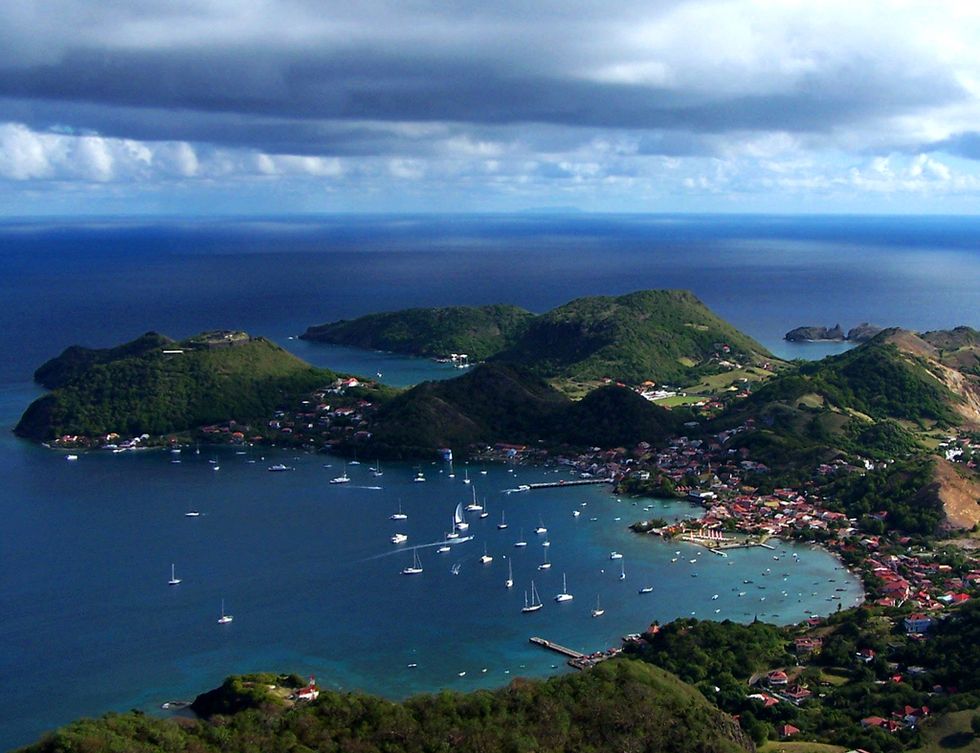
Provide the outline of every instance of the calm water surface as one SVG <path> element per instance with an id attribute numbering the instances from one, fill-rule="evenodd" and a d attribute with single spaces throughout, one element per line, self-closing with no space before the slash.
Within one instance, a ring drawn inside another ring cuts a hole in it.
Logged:
<path id="1" fill-rule="evenodd" d="M 518 483 L 557 477 L 547 469 L 470 468 L 478 494 L 488 500 L 490 517 L 471 521 L 475 540 L 443 555 L 422 547 L 423 575 L 402 576 L 411 551 L 388 540 L 399 529 L 420 547 L 442 538 L 455 503 L 468 500 L 470 488 L 438 466 L 426 467 L 428 483 L 412 484 L 413 467 L 393 465 L 377 480 L 362 465 L 351 467 L 352 485 L 330 486 L 341 466 L 324 456 L 184 452 L 177 464 L 164 452 L 117 456 L 89 454 L 76 461 L 0 434 L 0 512 L 0 673 L 14 681 L 0 685 L 0 749 L 23 743 L 79 715 L 131 708 L 154 709 L 166 699 L 191 697 L 231 673 L 269 669 L 313 673 L 327 687 L 363 689 L 394 697 L 446 687 L 458 689 L 500 685 L 516 674 L 538 676 L 562 670 L 561 660 L 526 643 L 535 633 L 585 651 L 618 644 L 619 636 L 680 615 L 787 622 L 855 600 L 860 590 L 830 555 L 813 549 L 743 550 L 724 558 L 628 533 L 627 523 L 653 514 L 674 519 L 697 512 L 683 503 L 619 501 L 601 488 L 505 494 Z M 791 346 L 779 337 L 797 324 L 896 324 L 921 329 L 980 323 L 977 220 L 730 218 L 529 218 L 369 219 L 208 223 L 5 224 L 0 231 L 0 423 L 9 427 L 39 390 L 29 382 L 33 368 L 71 343 L 108 346 L 152 329 L 180 338 L 207 328 L 238 327 L 270 337 L 312 362 L 402 385 L 455 375 L 452 369 L 432 362 L 289 340 L 312 323 L 408 306 L 509 301 L 539 312 L 582 294 L 616 294 L 647 287 L 690 288 L 717 312 L 785 357 L 813 357 L 841 349 L 838 345 Z M 523 594 L 533 577 L 546 603 L 543 611 L 522 616 Z M 551 571 L 537 570 L 545 552 L 532 530 L 541 520 L 549 528 Z M 554 603 L 564 572 L 575 601 Z M 410 518 L 401 525 L 387 519 L 400 502 Z M 268 473 L 267 466 L 280 460 L 296 467 L 291 473 Z M 235 621 L 216 625 L 222 598 Z M 609 551 L 624 552 L 625 581 Z M 513 565 L 515 588 L 504 589 L 508 562 Z M 183 583 L 167 586 L 171 561 Z M 607 614 L 591 619 L 597 594 Z M 528 547 L 513 548 L 523 526 Z M 495 560 L 480 565 L 484 544 Z M 54 687 L 55 702 L 38 703 Z M 510 527 L 496 529 L 503 512 Z"/>

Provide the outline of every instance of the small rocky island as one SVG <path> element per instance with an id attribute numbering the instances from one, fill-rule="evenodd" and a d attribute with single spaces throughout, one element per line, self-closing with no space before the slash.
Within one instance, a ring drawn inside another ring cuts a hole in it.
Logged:
<path id="1" fill-rule="evenodd" d="M 789 331 L 784 335 L 784 339 L 791 342 L 852 342 L 857 343 L 866 342 L 882 331 L 882 327 L 865 322 L 851 329 L 846 334 L 839 323 L 832 328 L 820 326 L 801 326 Z"/>

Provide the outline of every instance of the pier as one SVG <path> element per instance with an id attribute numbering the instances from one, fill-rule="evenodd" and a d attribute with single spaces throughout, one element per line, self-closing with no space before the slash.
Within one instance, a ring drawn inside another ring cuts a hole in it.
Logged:
<path id="1" fill-rule="evenodd" d="M 615 648 L 587 655 L 540 637 L 533 636 L 528 639 L 534 644 L 568 657 L 567 664 L 576 669 L 583 670 L 591 667 L 600 662 L 614 657 L 621 653 L 621 649 Z"/>
<path id="2" fill-rule="evenodd" d="M 560 480 L 552 482 L 543 482 L 527 484 L 529 490 L 590 485 L 603 484 L 610 484 L 614 483 L 614 478 L 604 478 L 602 479 L 588 479 L 566 480 Z"/>

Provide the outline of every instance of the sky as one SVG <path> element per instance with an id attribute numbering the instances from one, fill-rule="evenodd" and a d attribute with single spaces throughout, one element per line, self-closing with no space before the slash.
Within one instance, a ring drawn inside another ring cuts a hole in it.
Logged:
<path id="1" fill-rule="evenodd" d="M 0 5 L 0 216 L 121 214 L 200 215 L 359 212 L 515 212 L 531 210 L 609 212 L 918 213 L 975 214 L 980 210 L 980 2 L 932 0 L 620 0 L 480 0 L 4 0 Z"/>

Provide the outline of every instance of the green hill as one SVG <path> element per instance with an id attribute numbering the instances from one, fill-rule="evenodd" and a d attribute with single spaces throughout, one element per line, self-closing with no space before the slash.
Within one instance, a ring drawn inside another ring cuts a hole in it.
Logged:
<path id="1" fill-rule="evenodd" d="M 380 409 L 372 421 L 369 453 L 389 457 L 425 456 L 440 447 L 449 447 L 462 454 L 473 445 L 491 445 L 499 442 L 526 443 L 541 441 L 553 444 L 616 446 L 660 439 L 675 431 L 686 413 L 667 411 L 620 387 L 600 388 L 576 403 L 526 369 L 509 364 L 487 363 L 477 367 L 457 379 L 423 383 L 397 397 Z"/>
<path id="2" fill-rule="evenodd" d="M 535 318 L 525 334 L 514 346 L 496 355 L 495 360 L 520 363 L 549 378 L 584 380 L 616 379 L 637 383 L 647 379 L 688 385 L 704 374 L 719 369 L 718 360 L 754 362 L 771 357 L 762 346 L 716 316 L 689 291 L 649 290 L 616 297 L 591 297 L 578 299 Z"/>
<path id="3" fill-rule="evenodd" d="M 241 422 L 268 417 L 284 402 L 332 381 L 336 375 L 329 371 L 313 368 L 264 338 L 251 338 L 243 333 L 208 333 L 179 343 L 157 335 L 147 335 L 119 348 L 99 351 L 71 348 L 39 369 L 40 377 L 57 388 L 30 404 L 14 431 L 20 436 L 36 440 L 46 440 L 67 434 L 95 437 L 114 432 L 127 436 L 143 434 L 160 435 L 233 419 Z"/>
<path id="4" fill-rule="evenodd" d="M 146 753 L 181 751 L 236 753 L 248 751 L 351 751 L 399 753 L 513 751 L 547 753 L 567 751 L 670 753 L 733 753 L 755 749 L 734 721 L 709 703 L 701 693 L 655 666 L 624 659 L 604 663 L 589 671 L 538 681 L 518 679 L 500 690 L 415 696 L 399 704 L 364 694 L 323 691 L 315 702 L 292 706 L 275 689 L 242 694 L 244 682 L 224 683 L 236 696 L 228 706 L 244 710 L 200 720 L 163 720 L 135 712 L 73 722 L 20 753 L 65 753 L 83 751 Z"/>
<path id="5" fill-rule="evenodd" d="M 413 309 L 376 315 L 309 328 L 303 338 L 419 355 L 446 355 L 451 352 L 465 352 L 474 360 L 493 360 L 524 366 L 544 378 L 563 384 L 573 380 L 593 384 L 605 378 L 637 383 L 647 380 L 689 385 L 702 376 L 726 369 L 718 362 L 756 363 L 773 358 L 762 346 L 719 318 L 688 291 L 649 290 L 616 297 L 590 297 L 577 299 L 537 317 L 513 306 L 471 308 Z"/>
<path id="6" fill-rule="evenodd" d="M 525 330 L 534 314 L 509 304 L 477 307 L 462 306 L 439 308 L 417 308 L 394 312 L 372 314 L 353 320 L 344 320 L 309 327 L 301 337 L 308 340 L 429 357 L 445 357 L 453 353 L 465 353 L 473 360 L 482 360 L 512 344 Z"/>

